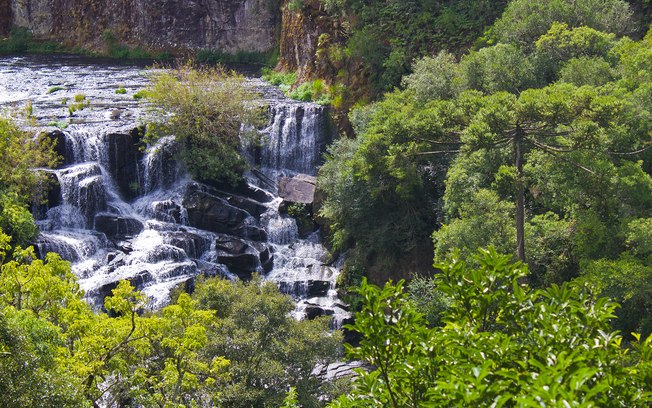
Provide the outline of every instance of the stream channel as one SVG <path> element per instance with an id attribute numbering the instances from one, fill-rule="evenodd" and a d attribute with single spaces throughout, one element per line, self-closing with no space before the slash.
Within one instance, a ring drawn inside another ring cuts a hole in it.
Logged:
<path id="1" fill-rule="evenodd" d="M 88 301 L 98 309 L 120 280 L 127 279 L 148 296 L 153 309 L 169 303 L 171 289 L 181 285 L 191 288 L 197 275 L 218 276 L 230 279 L 250 279 L 253 272 L 277 283 L 282 291 L 291 295 L 298 304 L 294 313 L 297 318 L 311 318 L 321 315 L 332 316 L 334 329 L 351 316 L 338 299 L 335 287 L 338 271 L 321 242 L 319 231 L 300 235 L 295 220 L 278 210 L 284 200 L 277 196 L 281 178 L 314 185 L 314 177 L 325 147 L 331 138 L 324 108 L 318 105 L 290 100 L 273 87 L 256 78 L 247 79 L 269 108 L 268 123 L 261 131 L 263 142 L 261 146 L 243 149 L 254 170 L 247 174 L 247 185 L 234 191 L 226 191 L 192 181 L 174 157 L 178 148 L 173 137 L 164 138 L 155 145 L 141 148 L 142 129 L 147 117 L 146 103 L 132 97 L 149 82 L 145 66 L 67 56 L 0 57 L 0 109 L 11 111 L 24 118 L 27 106 L 31 105 L 32 118 L 21 125 L 37 133 L 47 132 L 58 142 L 57 149 L 63 159 L 59 168 L 50 171 L 54 186 L 46 204 L 32 210 L 41 233 L 34 245 L 41 256 L 52 250 L 70 262 Z M 70 115 L 69 108 L 77 95 L 83 95 L 84 108 Z M 122 87 L 127 93 L 115 93 Z"/>

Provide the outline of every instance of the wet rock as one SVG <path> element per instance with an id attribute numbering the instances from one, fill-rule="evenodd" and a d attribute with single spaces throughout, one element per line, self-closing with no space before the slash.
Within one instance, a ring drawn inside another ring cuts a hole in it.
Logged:
<path id="1" fill-rule="evenodd" d="M 289 203 L 312 204 L 314 200 L 315 192 L 316 178 L 308 175 L 298 175 L 292 178 L 282 177 L 279 182 L 279 196 L 283 198 L 284 202 Z"/>
<path id="2" fill-rule="evenodd" d="M 225 236 L 216 239 L 215 246 L 218 256 L 218 261 L 228 267 L 230 271 L 242 279 L 247 280 L 251 279 L 252 275 L 261 265 L 259 251 L 244 241 L 234 237 Z"/>
<path id="3" fill-rule="evenodd" d="M 72 164 L 74 159 L 71 150 L 67 149 L 66 142 L 66 137 L 64 133 L 60 130 L 56 130 L 46 134 L 45 136 L 54 142 L 55 146 L 54 150 L 61 158 L 60 167 L 67 165 Z"/>
<path id="4" fill-rule="evenodd" d="M 169 222 L 179 224 L 183 224 L 183 219 L 184 209 L 180 205 L 176 203 L 171 200 L 165 201 L 160 201 L 152 203 L 152 216 L 156 219 L 160 221 Z"/>
<path id="5" fill-rule="evenodd" d="M 331 284 L 327 281 L 313 280 L 308 280 L 308 297 L 320 297 L 327 296 Z"/>
<path id="6" fill-rule="evenodd" d="M 206 239 L 197 234 L 180 231 L 166 233 L 165 240 L 168 244 L 172 245 L 185 251 L 185 252 L 189 258 L 200 258 L 203 253 L 210 249 L 210 242 Z"/>
<path id="7" fill-rule="evenodd" d="M 366 363 L 361 361 L 352 361 L 350 362 L 340 362 L 332 363 L 327 365 L 321 364 L 316 365 L 311 374 L 312 375 L 326 381 L 332 381 L 340 378 L 349 377 L 357 377 L 356 369 L 362 369 L 369 371 L 373 369 L 373 367 Z"/>
<path id="8" fill-rule="evenodd" d="M 258 218 L 268 209 L 266 206 L 256 200 L 238 195 L 220 191 L 218 190 L 215 194 L 223 198 L 230 204 L 238 208 L 242 209 L 246 211 L 252 215 Z"/>
<path id="9" fill-rule="evenodd" d="M 32 203 L 31 208 L 32 215 L 34 216 L 35 220 L 43 220 L 46 218 L 48 210 L 62 204 L 61 187 L 55 173 L 45 172 L 45 175 L 47 179 L 45 189 L 47 189 L 47 195 L 44 202 L 38 202 Z"/>
<path id="10" fill-rule="evenodd" d="M 151 282 L 153 278 L 151 272 L 144 270 L 137 273 L 133 277 L 126 279 L 137 289 L 141 289 L 146 283 Z M 119 284 L 120 280 L 114 280 L 106 283 L 100 286 L 96 291 L 98 295 L 98 299 L 101 299 L 102 304 L 107 296 L 113 296 L 113 291 Z"/>
<path id="11" fill-rule="evenodd" d="M 272 270 L 273 266 L 273 255 L 270 250 L 270 248 L 265 245 L 260 245 L 263 247 L 256 247 L 259 252 L 260 263 L 263 271 L 268 272 Z"/>
<path id="12" fill-rule="evenodd" d="M 138 178 L 138 162 L 142 156 L 138 148 L 137 142 L 131 134 L 113 133 L 106 135 L 105 141 L 107 149 L 108 159 L 108 170 L 117 184 L 120 194 L 127 199 L 131 199 L 137 196 L 140 190 Z"/>
<path id="13" fill-rule="evenodd" d="M 323 297 L 327 296 L 330 286 L 330 282 L 318 280 L 309 280 L 307 281 L 285 281 L 279 282 L 279 290 L 284 293 L 292 295 L 299 295 L 306 298 Z"/>
<path id="14" fill-rule="evenodd" d="M 304 311 L 304 312 L 306 316 L 306 319 L 311 320 L 315 319 L 315 318 L 323 316 L 332 316 L 334 313 L 334 311 L 329 309 L 325 309 L 319 306 L 313 305 L 309 306 L 308 305 Z"/>
<path id="15" fill-rule="evenodd" d="M 62 195 L 65 204 L 78 208 L 83 218 L 84 224 L 89 227 L 93 225 L 94 216 L 102 211 L 106 211 L 107 205 L 106 195 L 101 172 L 99 165 L 95 163 L 86 163 L 65 168 L 59 171 L 59 178 L 61 181 Z"/>
<path id="16" fill-rule="evenodd" d="M 268 237 L 265 230 L 255 225 L 243 225 L 233 230 L 233 232 L 238 236 L 249 240 L 258 241 L 267 241 Z"/>
<path id="17" fill-rule="evenodd" d="M 97 214 L 95 218 L 94 228 L 98 231 L 102 232 L 109 237 L 128 237 L 137 235 L 144 230 L 144 225 L 139 221 L 133 218 L 110 214 Z"/>
<path id="18" fill-rule="evenodd" d="M 104 33 L 109 33 L 114 44 L 128 44 L 156 50 L 169 49 L 187 50 L 212 49 L 233 53 L 243 50 L 265 53 L 274 49 L 276 42 L 277 13 L 267 0 L 223 0 L 219 1 L 187 0 L 133 1 L 129 0 L 103 1 L 90 3 L 84 0 L 13 0 L 11 9 L 11 21 L 4 22 L 0 6 L 0 31 L 5 25 L 25 27 L 39 39 L 60 42 L 71 41 L 71 33 L 75 33 L 76 45 L 97 47 Z"/>
<path id="19" fill-rule="evenodd" d="M 183 201 L 183 205 L 187 211 L 189 224 L 193 227 L 218 233 L 232 233 L 242 227 L 242 222 L 251 215 L 247 212 L 231 205 L 225 200 L 205 192 L 190 188 Z"/>

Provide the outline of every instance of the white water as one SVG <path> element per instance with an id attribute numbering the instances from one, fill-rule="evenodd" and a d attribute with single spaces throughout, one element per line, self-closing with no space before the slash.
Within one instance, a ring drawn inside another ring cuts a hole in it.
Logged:
<path id="1" fill-rule="evenodd" d="M 133 191 L 128 192 L 112 172 L 119 171 L 120 153 L 109 153 L 113 135 L 118 134 L 126 139 L 143 115 L 142 108 L 131 96 L 148 82 L 141 67 L 99 64 L 72 58 L 47 59 L 36 57 L 0 58 L 0 106 L 17 109 L 31 100 L 35 121 L 41 130 L 56 130 L 47 124 L 56 121 L 69 123 L 64 130 L 66 166 L 53 171 L 61 188 L 60 202 L 49 208 L 38 224 L 42 232 L 37 244 L 40 253 L 54 250 L 70 261 L 90 302 L 100 308 L 102 300 L 121 279 L 128 279 L 149 296 L 152 307 L 159 307 L 168 302 L 171 289 L 202 273 L 234 279 L 235 275 L 218 259 L 220 255 L 215 243 L 220 234 L 191 227 L 186 209 L 183 204 L 184 196 L 193 183 L 173 159 L 176 146 L 172 138 L 165 138 L 142 154 L 134 150 Z M 300 240 L 295 220 L 279 213 L 280 198 L 264 204 L 266 210 L 259 220 L 249 216 L 243 224 L 262 227 L 267 232 L 268 242 L 242 241 L 255 251 L 262 251 L 268 246 L 273 254 L 273 266 L 266 276 L 297 300 L 296 317 L 303 317 L 316 307 L 333 316 L 336 325 L 349 315 L 337 300 L 335 286 L 338 270 L 328 265 L 329 255 L 320 242 L 318 232 Z M 279 176 L 303 173 L 314 175 L 328 136 L 323 108 L 317 105 L 293 102 L 282 98 L 258 81 L 252 81 L 253 86 L 261 88 L 270 107 L 270 121 L 262 132 L 263 146 L 248 148 L 249 158 L 260 170 L 249 175 L 249 181 L 274 193 Z M 61 100 L 83 93 L 91 105 L 70 117 Z M 113 220 L 108 226 L 121 231 L 116 237 L 108 237 L 97 229 L 98 216 Z M 129 90 L 124 96 L 114 92 L 120 86 Z M 53 86 L 62 86 L 64 90 L 48 93 Z M 256 271 L 265 274 L 260 264 Z"/>

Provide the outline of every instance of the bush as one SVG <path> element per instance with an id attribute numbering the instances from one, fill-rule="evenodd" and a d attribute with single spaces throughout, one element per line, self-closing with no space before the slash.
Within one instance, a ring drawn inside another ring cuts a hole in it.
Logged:
<path id="1" fill-rule="evenodd" d="M 148 126 L 147 137 L 151 143 L 161 137 L 172 134 L 182 146 L 181 158 L 192 176 L 206 182 L 237 184 L 246 168 L 246 162 L 238 151 L 242 129 L 252 129 L 261 126 L 264 118 L 262 110 L 251 102 L 254 96 L 249 89 L 243 86 L 244 78 L 221 68 L 195 68 L 187 65 L 172 71 L 161 72 L 154 75 L 152 83 L 145 91 L 146 97 L 154 104 L 156 120 Z"/>

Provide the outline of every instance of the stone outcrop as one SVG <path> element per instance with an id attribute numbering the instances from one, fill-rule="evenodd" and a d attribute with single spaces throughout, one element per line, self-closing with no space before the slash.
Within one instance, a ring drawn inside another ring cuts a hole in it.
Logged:
<path id="1" fill-rule="evenodd" d="M 126 236 L 131 237 L 136 235 L 143 231 L 144 227 L 143 223 L 133 218 L 113 214 L 102 213 L 95 215 L 94 224 L 94 229 L 105 234 L 109 237 L 124 237 Z"/>
<path id="2" fill-rule="evenodd" d="M 312 204 L 314 200 L 315 195 L 316 177 L 305 175 L 298 175 L 291 178 L 284 177 L 279 180 L 279 195 L 285 202 L 289 203 Z"/>
<path id="3" fill-rule="evenodd" d="M 138 170 L 138 161 L 142 158 L 142 154 L 136 146 L 139 142 L 142 135 L 138 134 L 137 129 L 133 129 L 136 131 L 131 134 L 114 133 L 106 135 L 106 142 L 108 153 L 108 170 L 117 182 L 117 186 L 122 196 L 128 199 L 135 198 L 139 193 Z"/>
<path id="4" fill-rule="evenodd" d="M 109 36 L 117 42 L 153 49 L 214 49 L 226 52 L 247 51 L 270 52 L 276 45 L 277 2 L 266 0 L 0 0 L 0 29 L 4 29 L 6 24 L 24 27 L 30 30 L 36 38 L 66 43 L 70 45 L 84 45 L 97 49 L 102 47 Z"/>
<path id="5" fill-rule="evenodd" d="M 337 67 L 330 67 L 328 62 L 320 54 L 320 50 L 326 50 L 330 42 L 335 42 L 340 36 L 340 22 L 329 16 L 324 10 L 319 0 L 304 0 L 302 9 L 296 10 L 289 6 L 291 0 L 285 0 L 282 7 L 282 27 L 280 40 L 279 59 L 277 69 L 284 71 L 298 71 L 298 83 L 303 82 L 317 77 L 330 78 Z"/>
<path id="6" fill-rule="evenodd" d="M 248 280 L 252 278 L 252 273 L 260 269 L 269 270 L 271 267 L 271 257 L 268 246 L 260 244 L 257 248 L 253 245 L 237 238 L 226 236 L 216 239 L 215 246 L 219 262 L 227 266 L 231 272 L 236 274 L 242 279 Z"/>

